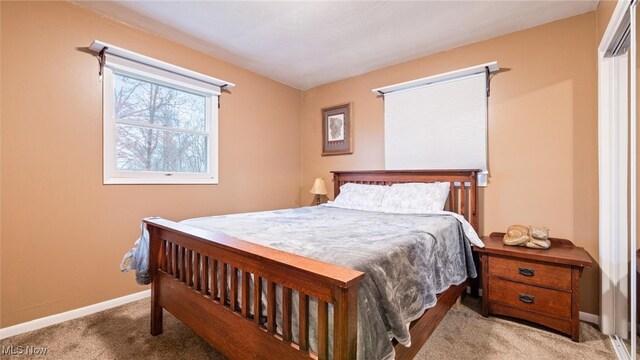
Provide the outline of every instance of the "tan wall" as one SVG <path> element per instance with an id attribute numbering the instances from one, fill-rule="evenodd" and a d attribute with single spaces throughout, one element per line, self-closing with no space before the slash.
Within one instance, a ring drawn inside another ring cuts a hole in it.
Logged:
<path id="1" fill-rule="evenodd" d="M 141 217 L 157 215 L 178 220 L 191 217 L 234 212 L 299 206 L 301 163 L 301 92 L 199 52 L 110 20 L 69 3 L 1 2 L 2 39 L 1 88 L 3 103 L 1 111 L 1 165 L 2 251 L 1 255 L 2 327 L 96 303 L 146 289 L 135 284 L 132 274 L 120 274 L 118 264 L 137 236 Z M 234 82 L 238 86 L 222 96 L 220 115 L 220 185 L 176 185 L 170 186 L 102 185 L 102 88 L 97 76 L 98 64 L 95 57 L 78 49 L 89 45 L 95 38 L 187 68 Z"/>
<path id="2" fill-rule="evenodd" d="M 138 233 L 139 218 L 154 215 L 175 219 L 221 213 L 298 206 L 301 192 L 304 204 L 312 203 L 312 196 L 306 193 L 316 175 L 330 179 L 329 170 L 384 168 L 383 129 L 383 103 L 369 91 L 378 87 L 493 60 L 509 70 L 494 77 L 489 105 L 490 186 L 481 191 L 481 233 L 500 230 L 513 223 L 549 224 L 555 236 L 571 238 L 597 259 L 597 180 L 596 47 L 602 33 L 600 26 L 613 10 L 601 3 L 598 11 L 478 43 L 301 92 L 212 57 L 102 17 L 69 3 L 0 3 L 1 61 L 0 96 L 0 188 L 0 328 L 145 289 L 134 284 L 132 274 L 121 274 L 116 266 Z M 238 83 L 231 93 L 223 95 L 220 116 L 220 186 L 102 186 L 102 151 L 101 86 L 97 78 L 97 61 L 90 55 L 78 50 L 96 38 L 188 68 Z M 352 101 L 355 121 L 355 153 L 348 156 L 321 157 L 320 108 Z M 598 313 L 598 271 L 588 271 L 583 279 L 582 310 Z"/>
<path id="3" fill-rule="evenodd" d="M 329 170 L 362 169 L 384 169 L 383 118 L 383 101 L 372 93 L 370 89 L 496 60 L 506 70 L 493 78 L 489 103 L 489 145 L 490 185 L 480 191 L 481 232 L 504 231 L 510 224 L 523 223 L 549 226 L 553 236 L 568 238 L 587 249 L 593 258 L 598 259 L 597 87 L 596 40 L 596 14 L 593 12 L 437 54 L 308 90 L 303 94 L 303 189 L 310 188 L 315 177 L 330 179 Z M 354 155 L 321 157 L 321 108 L 352 101 L 354 114 Z M 582 281 L 581 310 L 598 314 L 598 270 L 587 271 Z M 304 192 L 303 203 L 310 203 L 313 196 Z"/>

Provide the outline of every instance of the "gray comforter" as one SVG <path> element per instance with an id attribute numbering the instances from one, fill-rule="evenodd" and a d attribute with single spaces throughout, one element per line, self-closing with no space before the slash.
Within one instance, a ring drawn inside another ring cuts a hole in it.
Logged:
<path id="1" fill-rule="evenodd" d="M 470 246 L 459 221 L 449 215 L 404 215 L 342 209 L 325 206 L 317 206 L 266 212 L 248 213 L 200 218 L 185 220 L 184 224 L 208 230 L 216 230 L 247 241 L 358 270 L 367 274 L 360 285 L 358 308 L 358 359 L 389 359 L 395 356 L 390 338 L 396 338 L 401 344 L 409 345 L 411 340 L 407 325 L 422 315 L 425 310 L 436 305 L 436 295 L 452 285 L 460 284 L 468 277 L 476 277 Z M 316 348 L 316 302 L 310 302 L 310 343 L 312 350 Z M 293 334 L 297 336 L 297 324 L 293 321 Z M 297 308 L 293 308 L 293 319 L 297 319 Z M 331 307 L 329 319 L 333 319 Z M 294 298 L 293 305 L 298 303 Z M 139 274 L 143 279 L 145 274 Z"/>

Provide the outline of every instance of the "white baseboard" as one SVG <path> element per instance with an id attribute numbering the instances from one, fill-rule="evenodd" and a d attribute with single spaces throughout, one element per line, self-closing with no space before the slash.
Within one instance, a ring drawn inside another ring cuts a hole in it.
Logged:
<path id="1" fill-rule="evenodd" d="M 595 314 L 579 311 L 579 319 L 582 321 L 594 324 L 599 325 L 599 316 Z"/>
<path id="2" fill-rule="evenodd" d="M 65 312 L 37 319 L 27 322 L 0 329 L 0 340 L 13 336 L 39 329 L 52 325 L 92 314 L 138 300 L 149 297 L 150 295 L 150 290 L 146 290 L 140 292 L 95 304 Z"/>
<path id="3" fill-rule="evenodd" d="M 592 323 L 598 325 L 599 325 L 599 317 L 598 315 L 580 311 L 579 314 L 579 319 L 582 321 Z M 482 296 L 482 289 L 478 289 L 479 296 Z M 467 293 L 470 293 L 471 288 L 468 285 L 467 289 Z"/>

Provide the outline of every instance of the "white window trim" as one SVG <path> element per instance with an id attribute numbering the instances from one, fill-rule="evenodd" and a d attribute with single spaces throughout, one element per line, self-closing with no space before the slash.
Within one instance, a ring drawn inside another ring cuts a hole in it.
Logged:
<path id="1" fill-rule="evenodd" d="M 104 68 L 103 87 L 103 184 L 218 184 L 218 120 L 217 101 L 221 91 L 218 86 L 189 77 L 166 71 L 152 66 L 110 55 Z M 130 74 L 138 78 L 142 78 L 152 82 L 176 88 L 193 93 L 197 93 L 206 97 L 206 111 L 208 142 L 208 173 L 202 173 L 139 171 L 117 171 L 116 166 L 115 150 L 116 146 L 116 120 L 113 113 L 114 107 L 114 79 L 114 70 L 119 73 Z"/>

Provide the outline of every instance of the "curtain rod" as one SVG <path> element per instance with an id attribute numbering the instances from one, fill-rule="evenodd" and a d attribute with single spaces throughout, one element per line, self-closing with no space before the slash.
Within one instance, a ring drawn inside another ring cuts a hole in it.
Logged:
<path id="1" fill-rule="evenodd" d="M 235 84 L 224 80 L 213 77 L 184 68 L 122 48 L 95 39 L 90 46 L 89 49 L 99 54 L 100 71 L 98 75 L 102 75 L 104 64 L 105 66 L 106 54 L 117 56 L 122 58 L 173 73 L 196 80 L 223 88 L 233 88 Z"/>
<path id="2" fill-rule="evenodd" d="M 466 68 L 417 79 L 387 86 L 374 89 L 372 91 L 384 97 L 384 95 L 399 91 L 420 87 L 464 77 L 474 75 L 485 72 L 488 78 L 490 74 L 500 70 L 497 61 L 478 65 Z"/>

